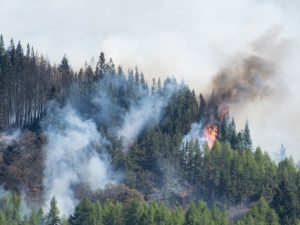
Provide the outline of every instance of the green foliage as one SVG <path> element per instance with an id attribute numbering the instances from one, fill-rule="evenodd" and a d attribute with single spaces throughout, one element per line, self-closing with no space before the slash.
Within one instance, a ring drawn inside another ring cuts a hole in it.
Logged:
<path id="1" fill-rule="evenodd" d="M 243 218 L 236 223 L 238 225 L 250 225 L 254 224 L 263 225 L 279 225 L 279 221 L 278 217 L 276 213 L 273 209 L 271 209 L 269 205 L 264 198 L 261 198 L 251 209 L 244 218 Z"/>
<path id="2" fill-rule="evenodd" d="M 69 224 L 72 225 L 100 225 L 102 220 L 101 215 L 101 206 L 100 208 L 96 207 L 99 205 L 93 205 L 93 203 L 87 199 L 86 198 L 82 200 L 75 208 L 74 214 L 69 218 Z M 100 212 L 97 211 L 99 210 Z M 100 213 L 100 217 L 99 215 Z"/>
<path id="3" fill-rule="evenodd" d="M 50 208 L 48 214 L 46 216 L 45 221 L 45 225 L 60 225 L 61 221 L 60 217 L 59 216 L 59 210 L 57 206 L 57 202 L 54 196 L 51 200 L 50 204 Z"/>
<path id="4" fill-rule="evenodd" d="M 37 56 L 29 44 L 25 52 L 20 42 L 15 46 L 13 39 L 6 50 L 2 34 L 0 40 L 0 130 L 15 127 L 33 126 L 44 116 L 47 103 L 51 100 L 57 100 L 63 105 L 66 99 L 75 104 L 80 102 L 87 115 L 95 115 L 96 107 L 91 96 L 96 93 L 107 97 L 111 103 L 100 107 L 108 112 L 109 118 L 99 121 L 97 116 L 92 116 L 101 132 L 110 133 L 111 127 L 118 127 L 122 122 L 125 114 L 134 103 L 139 104 L 146 97 L 156 96 L 165 97 L 165 91 L 171 83 L 174 87 L 175 91 L 165 106 L 158 124 L 144 130 L 132 145 L 127 155 L 122 152 L 122 140 L 113 135 L 107 135 L 111 145 L 108 150 L 111 157 L 113 169 L 123 171 L 127 191 L 110 192 L 106 202 L 94 203 L 87 199 L 82 200 L 76 207 L 73 214 L 67 220 L 59 217 L 59 211 L 54 197 L 51 202 L 49 211 L 44 219 L 42 211 L 34 211 L 30 214 L 20 219 L 20 196 L 7 192 L 0 201 L 0 225 L 27 224 L 36 225 L 45 224 L 49 225 L 66 224 L 75 225 L 80 224 L 103 225 L 154 224 L 228 224 L 225 213 L 216 208 L 209 209 L 203 202 L 190 204 L 186 212 L 181 208 L 171 209 L 162 204 L 142 202 L 142 195 L 148 200 L 159 199 L 171 206 L 186 205 L 193 200 L 203 200 L 211 207 L 217 202 L 222 205 L 243 204 L 259 201 L 245 218 L 241 219 L 237 224 L 278 224 L 277 213 L 281 224 L 298 224 L 300 217 L 300 173 L 292 159 L 285 159 L 277 165 L 259 148 L 253 149 L 248 120 L 243 130 L 237 131 L 234 119 L 218 104 L 214 92 L 207 102 L 202 95 L 197 99 L 195 92 L 185 85 L 178 85 L 175 79 L 153 79 L 151 88 L 147 83 L 143 74 L 136 68 L 125 73 L 120 65 L 116 69 L 112 59 L 106 60 L 104 53 L 100 54 L 95 70 L 88 65 L 77 72 L 73 71 L 65 55 L 58 66 L 52 65 L 41 56 Z M 218 127 L 218 137 L 211 151 L 207 145 L 201 146 L 197 139 L 182 144 L 183 137 L 190 130 L 191 124 L 201 121 L 203 126 L 212 123 Z M 24 166 L 6 165 L 9 157 L 3 156 L 1 151 L 0 177 L 5 177 L 7 187 L 19 192 L 20 182 L 26 183 L 22 172 L 19 176 L 9 171 L 30 171 Z M 42 151 L 37 148 L 35 158 L 39 159 Z M 188 197 L 180 197 L 181 190 L 187 192 Z M 131 189 L 137 189 L 141 194 Z M 117 109 L 110 105 L 117 105 Z M 267 205 L 269 201 L 272 209 Z"/>

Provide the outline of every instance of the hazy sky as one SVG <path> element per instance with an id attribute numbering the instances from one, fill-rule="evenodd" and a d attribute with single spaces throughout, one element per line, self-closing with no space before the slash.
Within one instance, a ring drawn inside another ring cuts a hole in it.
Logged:
<path id="1" fill-rule="evenodd" d="M 189 85 L 199 91 L 206 92 L 211 77 L 224 65 L 237 55 L 250 51 L 252 42 L 269 33 L 277 33 L 281 42 L 287 43 L 278 63 L 278 78 L 277 83 L 281 83 L 281 88 L 269 98 L 255 101 L 245 106 L 233 108 L 235 116 L 240 125 L 248 118 L 255 145 L 259 145 L 271 153 L 279 150 L 281 144 L 285 145 L 289 154 L 293 155 L 296 159 L 300 159 L 300 151 L 297 146 L 300 135 L 299 127 L 300 123 L 300 78 L 298 74 L 300 70 L 300 0 L 189 0 L 182 1 L 175 0 L 73 0 L 0 0 L 0 31 L 7 42 L 12 37 L 16 40 L 21 40 L 24 45 L 28 42 L 34 46 L 37 51 L 48 56 L 51 62 L 58 62 L 66 53 L 72 65 L 78 68 L 86 61 L 91 62 L 92 57 L 97 58 L 101 51 L 105 51 L 106 55 L 113 58 L 116 64 L 121 64 L 125 67 L 138 65 L 144 72 L 147 77 L 173 75 L 180 80 L 184 79 Z M 263 51 L 265 46 L 259 46 Z"/>

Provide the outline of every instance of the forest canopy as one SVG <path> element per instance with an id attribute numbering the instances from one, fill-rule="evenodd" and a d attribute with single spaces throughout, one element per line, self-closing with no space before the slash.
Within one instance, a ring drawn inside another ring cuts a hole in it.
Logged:
<path id="1" fill-rule="evenodd" d="M 146 80 L 144 74 L 136 67 L 125 72 L 121 65 L 116 66 L 112 59 L 107 59 L 104 53 L 100 53 L 95 69 L 87 65 L 77 71 L 72 69 L 65 55 L 58 65 L 53 65 L 44 57 L 35 53 L 34 49 L 29 45 L 24 49 L 19 41 L 16 45 L 12 39 L 6 48 L 4 40 L 0 35 L 0 139 L 0 185 L 6 190 L 0 192 L 0 224 L 37 224 L 55 225 L 60 224 L 105 224 L 182 224 L 186 225 L 199 224 L 299 224 L 300 214 L 300 173 L 292 158 L 283 158 L 279 163 L 275 163 L 266 152 L 252 145 L 250 126 L 246 121 L 243 130 L 237 130 L 234 119 L 229 113 L 229 106 L 223 101 L 218 101 L 217 91 L 208 96 L 198 95 L 185 84 L 179 83 L 174 78 Z M 28 202 L 28 210 L 22 210 L 22 202 Z M 63 187 L 57 188 L 57 182 L 63 182 Z"/>

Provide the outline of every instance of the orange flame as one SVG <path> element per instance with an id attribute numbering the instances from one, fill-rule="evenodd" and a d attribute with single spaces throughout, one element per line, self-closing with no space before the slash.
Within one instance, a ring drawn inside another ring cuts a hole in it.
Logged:
<path id="1" fill-rule="evenodd" d="M 219 121 L 222 122 L 223 122 L 226 112 L 227 114 L 229 110 L 229 106 L 225 103 L 223 103 L 225 102 L 221 103 L 218 109 L 219 109 Z"/>
<path id="2" fill-rule="evenodd" d="M 186 191 L 182 191 L 181 193 L 180 191 L 180 195 L 183 199 L 184 198 L 188 196 L 188 192 Z"/>
<path id="3" fill-rule="evenodd" d="M 218 133 L 218 127 L 215 125 L 207 125 L 205 128 L 204 135 L 205 133 L 205 137 L 207 141 L 209 149 L 212 149 L 213 146 L 217 137 Z"/>

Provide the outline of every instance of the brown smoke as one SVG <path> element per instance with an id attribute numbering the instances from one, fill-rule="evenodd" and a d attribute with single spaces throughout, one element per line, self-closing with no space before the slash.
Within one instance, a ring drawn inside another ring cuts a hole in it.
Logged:
<path id="1" fill-rule="evenodd" d="M 278 65 L 280 64 L 280 60 L 287 47 L 286 42 L 279 38 L 279 33 L 273 30 L 268 32 L 262 37 L 252 43 L 252 50 L 250 55 L 235 57 L 229 65 L 221 69 L 214 77 L 210 86 L 213 88 L 214 92 L 215 103 L 225 102 L 231 104 L 238 104 L 242 102 L 244 104 L 257 99 L 266 97 L 273 93 L 276 85 L 274 79 L 278 73 Z"/>
<path id="2" fill-rule="evenodd" d="M 249 101 L 254 100 L 258 97 L 263 97 L 267 95 L 272 91 L 268 84 L 268 80 L 274 75 L 275 70 L 274 63 L 266 60 L 259 56 L 253 55 L 247 57 L 243 59 L 231 68 L 229 67 L 221 70 L 214 78 L 212 82 L 213 87 L 215 92 L 214 92 L 219 101 L 224 101 L 230 103 L 238 103 L 242 100 L 245 101 Z"/>

